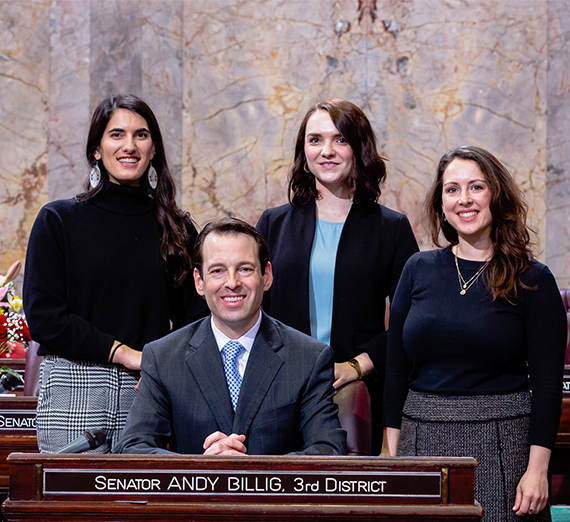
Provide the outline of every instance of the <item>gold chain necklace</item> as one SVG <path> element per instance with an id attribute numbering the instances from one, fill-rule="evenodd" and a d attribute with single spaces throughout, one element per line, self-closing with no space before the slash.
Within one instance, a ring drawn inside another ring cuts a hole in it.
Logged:
<path id="1" fill-rule="evenodd" d="M 457 256 L 454 252 L 455 263 L 458 275 L 459 282 L 461 290 L 460 291 L 460 295 L 465 295 L 467 291 L 476 281 L 483 272 L 489 263 L 488 259 L 479 269 L 474 276 L 473 276 L 466 282 L 463 277 L 459 268 L 458 263 Z"/>

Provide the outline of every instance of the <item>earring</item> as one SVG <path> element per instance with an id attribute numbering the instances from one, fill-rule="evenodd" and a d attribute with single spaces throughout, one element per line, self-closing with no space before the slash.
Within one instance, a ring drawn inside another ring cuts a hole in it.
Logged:
<path id="1" fill-rule="evenodd" d="M 309 169 L 306 161 L 305 160 L 303 168 L 306 173 L 311 173 L 310 169 Z"/>
<path id="2" fill-rule="evenodd" d="M 96 163 L 92 168 L 90 173 L 89 180 L 90 185 L 92 189 L 95 189 L 99 184 L 101 180 L 101 174 L 100 169 L 98 165 L 98 163 Z"/>
<path id="3" fill-rule="evenodd" d="M 153 190 L 157 188 L 158 180 L 158 176 L 156 171 L 151 162 L 148 171 L 148 182 L 150 186 Z"/>

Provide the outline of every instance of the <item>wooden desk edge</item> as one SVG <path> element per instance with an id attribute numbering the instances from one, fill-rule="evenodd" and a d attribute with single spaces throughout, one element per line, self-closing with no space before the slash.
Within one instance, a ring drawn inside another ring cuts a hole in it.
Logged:
<path id="1" fill-rule="evenodd" d="M 173 503 L 151 502 L 146 504 L 138 503 L 102 501 L 98 502 L 86 501 L 81 502 L 65 501 L 61 502 L 53 501 L 13 501 L 8 498 L 2 506 L 2 511 L 6 514 L 30 515 L 46 508 L 49 503 L 49 516 L 69 518 L 69 514 L 76 512 L 86 517 L 108 516 L 131 514 L 132 517 L 149 516 L 158 514 L 171 515 L 178 513 L 200 515 L 205 518 L 225 515 L 238 516 L 272 515 L 276 516 L 290 514 L 294 511 L 295 516 L 336 515 L 341 516 L 394 515 L 404 512 L 408 515 L 440 515 L 455 516 L 460 515 L 478 517 L 483 516 L 483 509 L 479 504 L 459 505 L 391 504 L 365 505 L 343 504 L 286 504 L 282 505 L 250 503 L 228 504 L 206 503 L 187 503 L 183 502 Z"/>
<path id="2" fill-rule="evenodd" d="M 219 464 L 225 461 L 242 465 L 250 465 L 254 466 L 266 464 L 292 466 L 311 460 L 316 464 L 325 466 L 336 465 L 343 467 L 373 465 L 375 469 L 385 467 L 390 468 L 396 464 L 401 466 L 420 469 L 438 467 L 472 468 L 477 466 L 476 460 L 471 457 L 395 457 L 339 456 L 261 456 L 263 455 L 236 457 L 192 455 L 116 454 L 76 454 L 24 453 L 14 452 L 8 456 L 7 461 L 11 464 L 35 464 L 70 463 L 74 462 L 82 466 L 97 461 L 110 464 L 122 462 L 140 466 L 145 464 L 150 465 L 158 465 L 162 468 L 171 463 L 175 466 L 185 464 L 195 463 L 201 466 Z"/>

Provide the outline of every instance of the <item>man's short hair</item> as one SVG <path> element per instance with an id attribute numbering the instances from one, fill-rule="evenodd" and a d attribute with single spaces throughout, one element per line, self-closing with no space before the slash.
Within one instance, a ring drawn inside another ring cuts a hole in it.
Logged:
<path id="1" fill-rule="evenodd" d="M 269 261 L 269 252 L 267 244 L 255 227 L 240 219 L 232 217 L 228 217 L 208 223 L 199 233 L 194 246 L 193 257 L 194 268 L 197 269 L 201 277 L 203 277 L 202 267 L 203 261 L 203 246 L 205 239 L 211 232 L 220 235 L 233 235 L 244 234 L 253 238 L 257 242 L 259 260 L 261 267 L 262 276 L 265 272 L 265 269 Z"/>

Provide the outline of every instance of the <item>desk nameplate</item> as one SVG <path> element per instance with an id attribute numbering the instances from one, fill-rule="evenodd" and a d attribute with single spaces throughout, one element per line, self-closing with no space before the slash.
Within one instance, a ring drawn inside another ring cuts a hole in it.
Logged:
<path id="1" fill-rule="evenodd" d="M 566 372 L 563 377 L 563 382 L 562 386 L 563 392 L 563 396 L 567 397 L 566 396 L 570 397 L 570 372 Z"/>
<path id="2" fill-rule="evenodd" d="M 36 435 L 36 410 L 12 409 L 0 409 L 0 434 L 17 434 Z"/>
<path id="3" fill-rule="evenodd" d="M 339 471 L 335 472 L 302 470 L 294 471 L 220 470 L 162 470 L 70 469 L 43 468 L 43 500 L 79 499 L 88 496 L 104 496 L 108 499 L 125 500 L 156 500 L 159 495 L 161 502 L 223 500 L 242 501 L 254 499 L 258 502 L 272 502 L 282 497 L 329 502 L 357 502 L 366 499 L 367 503 L 378 501 L 385 502 L 390 499 L 406 498 L 413 503 L 437 503 L 441 502 L 442 477 L 440 472 L 404 471 Z"/>

